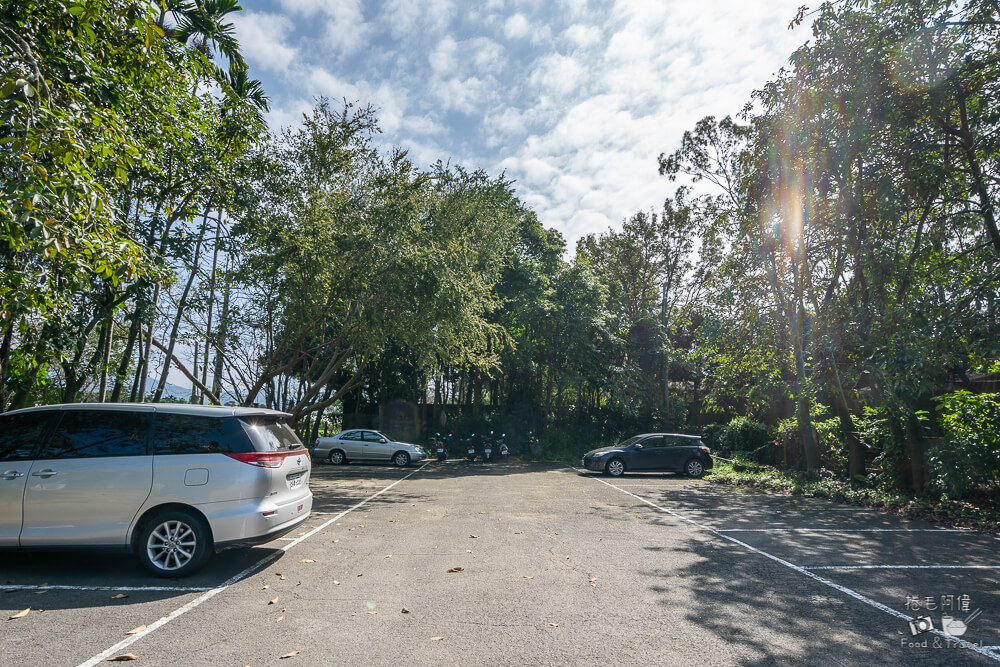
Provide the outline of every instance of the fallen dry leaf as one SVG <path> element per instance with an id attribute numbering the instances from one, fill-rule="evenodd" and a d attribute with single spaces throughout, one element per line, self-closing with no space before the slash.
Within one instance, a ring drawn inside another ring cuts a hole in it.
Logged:
<path id="1" fill-rule="evenodd" d="M 449 569 L 446 572 L 453 573 L 465 571 L 463 567 L 454 567 Z"/>
<path id="2" fill-rule="evenodd" d="M 379 613 L 376 611 L 368 611 L 367 613 L 370 615 L 376 615 Z"/>
<path id="3" fill-rule="evenodd" d="M 277 603 L 279 599 L 280 598 L 276 597 L 268 602 L 268 605 L 273 605 Z"/>
<path id="4" fill-rule="evenodd" d="M 392 557 L 391 553 L 390 555 L 386 555 L 385 558 L 390 559 L 388 558 L 392 558 Z"/>
<path id="5" fill-rule="evenodd" d="M 558 625 L 560 624 L 551 622 L 548 624 L 552 627 L 558 627 Z"/>
<path id="6" fill-rule="evenodd" d="M 472 554 L 474 552 L 471 550 L 466 550 L 466 553 L 468 553 Z"/>
<path id="7" fill-rule="evenodd" d="M 437 637 L 432 637 L 428 640 L 433 641 L 437 641 L 442 640 L 445 638 L 441 636 L 435 636 Z"/>
<path id="8" fill-rule="evenodd" d="M 300 654 L 300 650 L 294 650 L 279 657 L 279 659 L 285 659 L 290 658 L 296 656 Z"/>
<path id="9" fill-rule="evenodd" d="M 533 576 L 527 575 L 523 575 L 523 578 L 528 579 L 533 579 Z"/>
<path id="10" fill-rule="evenodd" d="M 32 610 L 29 608 L 24 610 L 13 615 L 9 616 L 9 620 L 17 619 L 22 618 L 27 615 Z"/>
<path id="11" fill-rule="evenodd" d="M 130 661 L 137 660 L 138 656 L 134 654 L 130 653 L 126 653 L 108 659 L 107 661 L 112 662 Z"/>
<path id="12" fill-rule="evenodd" d="M 275 572 L 276 576 L 278 576 L 280 580 L 284 580 L 286 579 L 284 575 L 281 573 Z"/>
<path id="13" fill-rule="evenodd" d="M 334 543 L 338 543 L 339 541 L 339 539 L 335 539 L 331 542 Z"/>
<path id="14" fill-rule="evenodd" d="M 147 626 L 145 625 L 141 625 L 125 633 L 128 635 L 134 635 L 139 633 L 145 630 Z"/>
<path id="15" fill-rule="evenodd" d="M 340 582 L 338 580 L 334 580 L 333 583 L 335 585 L 340 585 Z"/>
<path id="16" fill-rule="evenodd" d="M 409 614 L 410 612 L 409 610 L 404 607 L 404 608 L 401 609 L 401 613 L 405 614 Z"/>
<path id="17" fill-rule="evenodd" d="M 313 559 L 302 559 L 298 562 L 303 563 L 314 563 L 317 562 Z"/>
<path id="18" fill-rule="evenodd" d="M 44 594 L 48 592 L 48 590 L 39 590 L 41 591 L 36 591 L 35 594 L 38 595 Z M 126 596 L 121 596 L 124 597 L 128 597 Z"/>
<path id="19" fill-rule="evenodd" d="M 128 595 L 122 593 L 118 593 L 118 594 L 111 596 L 111 599 L 123 599 L 128 597 Z"/>
<path id="20" fill-rule="evenodd" d="M 479 536 L 478 535 L 474 535 L 470 534 L 470 538 L 474 539 L 478 539 Z"/>
<path id="21" fill-rule="evenodd" d="M 283 614 L 282 616 L 280 616 L 276 619 L 276 623 L 280 623 L 284 618 Z"/>

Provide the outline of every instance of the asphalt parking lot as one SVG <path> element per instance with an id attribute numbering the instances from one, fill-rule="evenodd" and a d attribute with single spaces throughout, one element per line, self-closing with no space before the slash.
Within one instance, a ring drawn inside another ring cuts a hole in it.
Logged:
<path id="1" fill-rule="evenodd" d="M 383 466 L 313 464 L 314 513 L 302 530 L 267 545 L 219 554 L 201 574 L 182 580 L 152 579 L 127 555 L 0 553 L 0 665 L 94 665 L 130 653 L 138 665 L 387 664 L 684 664 L 688 665 L 873 664 L 959 665 L 1000 663 L 1000 540 L 997 536 L 938 526 L 829 502 L 740 491 L 668 474 L 627 475 L 613 480 L 566 467 L 512 462 L 488 464 L 451 461 L 402 470 Z"/>

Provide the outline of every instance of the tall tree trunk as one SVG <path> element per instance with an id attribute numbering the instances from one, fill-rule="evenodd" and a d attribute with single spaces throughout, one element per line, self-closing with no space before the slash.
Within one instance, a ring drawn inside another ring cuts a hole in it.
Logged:
<path id="1" fill-rule="evenodd" d="M 197 377 L 198 375 L 199 349 L 199 343 L 197 340 L 194 345 L 195 349 L 194 350 L 192 374 Z M 197 387 L 192 383 L 192 389 L 189 401 L 192 405 L 198 403 L 198 396 Z"/>
<path id="2" fill-rule="evenodd" d="M 228 324 L 230 296 L 230 291 L 228 283 L 224 289 L 222 309 L 219 324 L 219 332 L 213 374 L 212 389 L 213 393 L 221 399 L 222 393 L 222 377 L 228 330 Z"/>
<path id="3" fill-rule="evenodd" d="M 926 481 L 925 470 L 925 460 L 923 443 L 919 433 L 919 427 L 916 416 L 908 411 L 904 418 L 904 428 L 907 452 L 910 468 L 910 472 L 914 494 L 919 495 L 923 493 Z"/>
<path id="4" fill-rule="evenodd" d="M 844 389 L 838 365 L 836 353 L 831 342 L 829 349 L 831 377 L 830 390 L 833 406 L 845 436 L 847 448 L 849 473 L 852 483 L 865 475 L 866 471 L 863 447 L 855 427 Z"/>
<path id="5" fill-rule="evenodd" d="M 480 411 L 480 406 L 482 398 L 482 376 L 481 372 L 478 368 L 471 371 L 472 377 L 472 415 L 474 418 L 478 418 Z"/>
<path id="6" fill-rule="evenodd" d="M 805 366 L 805 333 L 804 326 L 805 310 L 801 302 L 794 306 L 795 320 L 793 327 L 793 341 L 796 372 L 795 390 L 796 412 L 797 423 L 803 445 L 803 450 L 807 471 L 816 471 L 820 466 L 820 459 L 813 432 L 809 408 L 809 398 L 807 392 Z"/>
<path id="7" fill-rule="evenodd" d="M 205 335 L 206 340 L 205 344 L 203 364 L 203 371 L 202 383 L 207 385 L 207 377 L 209 362 L 210 342 L 212 334 L 215 296 L 217 266 L 218 262 L 219 242 L 221 235 L 221 222 L 222 214 L 220 210 L 217 220 L 211 272 L 210 277 L 208 310 Z M 206 220 L 208 211 L 206 209 Z"/>
<path id="8" fill-rule="evenodd" d="M 121 396 L 124 389 L 125 376 L 128 370 L 128 366 L 135 349 L 136 342 L 138 338 L 141 325 L 139 314 L 136 313 L 130 325 L 127 341 L 122 354 L 121 360 L 116 370 L 114 386 L 110 398 L 110 402 L 121 402 Z"/>
<path id="9" fill-rule="evenodd" d="M 141 372 L 138 390 L 138 402 L 144 404 L 145 400 L 146 385 L 149 371 L 149 367 L 152 343 L 152 336 L 154 329 L 160 289 L 160 284 L 158 281 L 154 288 L 154 292 L 150 317 L 149 329 L 149 334 L 146 338 L 145 348 L 141 368 Z"/>
<path id="10" fill-rule="evenodd" d="M 137 346 L 139 354 L 130 394 L 129 402 L 137 402 L 140 382 L 140 378 L 143 372 L 144 360 L 143 352 L 144 348 L 143 343 L 143 332 L 140 324 L 140 330 L 137 336 Z"/>
<path id="11" fill-rule="evenodd" d="M 6 379 L 7 365 L 12 345 L 13 329 L 13 325 L 9 325 L 4 333 L 0 347 L 0 412 L 6 411 L 8 403 L 8 395 Z"/>
<path id="12" fill-rule="evenodd" d="M 153 403 L 160 402 L 166 384 L 177 339 L 180 325 L 184 315 L 190 290 L 196 277 L 200 255 L 205 233 L 205 225 L 203 224 L 196 242 L 195 251 L 191 268 L 187 282 L 177 305 L 177 310 L 167 344 L 166 357 L 157 388 L 153 398 Z"/>
<path id="13" fill-rule="evenodd" d="M 103 403 L 105 402 L 107 392 L 108 372 L 110 364 L 110 356 L 113 337 L 114 327 L 113 311 L 108 313 L 108 318 L 105 327 L 105 337 L 103 345 L 103 356 L 101 366 L 98 402 Z"/>

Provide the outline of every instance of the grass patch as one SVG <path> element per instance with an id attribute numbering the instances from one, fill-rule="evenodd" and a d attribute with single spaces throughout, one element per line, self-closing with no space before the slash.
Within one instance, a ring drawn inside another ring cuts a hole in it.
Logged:
<path id="1" fill-rule="evenodd" d="M 716 483 L 739 487 L 759 489 L 776 493 L 829 499 L 840 503 L 872 508 L 907 517 L 918 518 L 955 527 L 971 528 L 1000 534 L 1000 505 L 995 491 L 991 494 L 986 491 L 976 497 L 961 501 L 947 498 L 914 497 L 881 487 L 853 484 L 824 469 L 810 476 L 794 471 L 785 471 L 737 458 L 730 462 L 717 459 L 713 468 L 705 478 Z"/>

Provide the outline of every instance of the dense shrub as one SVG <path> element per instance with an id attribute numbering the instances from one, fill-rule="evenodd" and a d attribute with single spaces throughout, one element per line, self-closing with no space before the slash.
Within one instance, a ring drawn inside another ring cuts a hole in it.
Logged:
<path id="1" fill-rule="evenodd" d="M 962 498 L 979 484 L 987 484 L 1000 481 L 1000 393 L 973 394 L 964 390 L 940 396 L 936 400 L 940 406 L 942 427 L 946 436 L 937 441 L 929 448 L 928 455 L 929 480 L 933 486 L 951 498 Z"/>
<path id="2" fill-rule="evenodd" d="M 752 458 L 759 462 L 770 463 L 772 443 L 772 439 L 766 425 L 746 417 L 737 417 L 726 424 L 717 437 L 717 446 L 720 454 L 724 456 L 731 455 L 737 452 L 746 453 L 747 458 Z"/>

